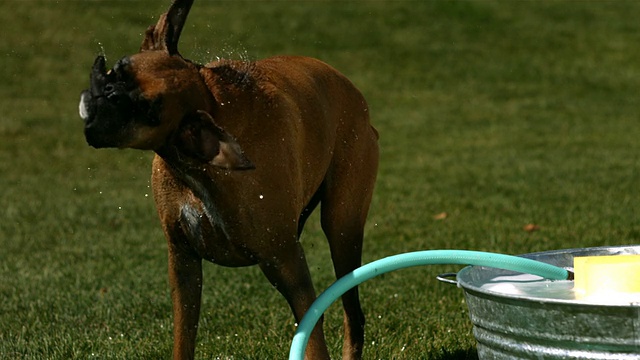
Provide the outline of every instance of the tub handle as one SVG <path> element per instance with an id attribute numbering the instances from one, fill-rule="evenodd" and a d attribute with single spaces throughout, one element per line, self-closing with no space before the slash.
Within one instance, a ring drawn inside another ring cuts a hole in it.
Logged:
<path id="1" fill-rule="evenodd" d="M 451 273 L 443 273 L 436 276 L 436 279 L 441 282 L 456 285 L 457 287 L 458 283 L 456 279 L 457 273 L 449 272 Z M 453 278 L 455 279 L 451 279 L 452 278 Z"/>

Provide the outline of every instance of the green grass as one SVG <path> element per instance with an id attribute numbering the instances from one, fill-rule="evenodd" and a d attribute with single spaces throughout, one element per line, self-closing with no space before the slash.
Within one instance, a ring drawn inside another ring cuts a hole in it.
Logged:
<path id="1" fill-rule="evenodd" d="M 373 122 L 381 134 L 381 167 L 367 230 L 364 258 L 366 263 L 399 252 L 439 248 L 483 250 L 514 254 L 565 248 L 639 243 L 640 124 L 640 42 L 639 3 L 631 1 L 605 2 L 488 2 L 414 1 L 210 2 L 198 0 L 183 34 L 182 54 L 202 63 L 217 57 L 258 58 L 284 53 L 315 56 L 335 66 L 352 79 L 369 100 Z M 0 10 L 0 248 L 0 359 L 151 359 L 171 357 L 171 319 L 166 268 L 166 245 L 156 216 L 148 181 L 152 154 L 135 151 L 93 150 L 85 144 L 77 111 L 78 93 L 88 85 L 88 72 L 95 55 L 104 50 L 110 62 L 138 50 L 143 30 L 166 8 L 168 1 L 3 1 Z M 434 266 L 395 272 L 362 284 L 362 296 L 367 322 L 365 357 L 369 359 L 474 359 L 475 347 L 462 290 L 436 282 L 434 275 L 460 267 Z M 232 269 L 207 265 L 197 359 L 284 359 L 294 332 L 293 319 L 284 301 L 255 268 Z M 303 239 L 317 289 L 325 289 L 334 279 L 317 218 L 311 219 Z M 336 304 L 327 311 L 325 328 L 333 356 L 340 354 L 341 310 Z M 532 222 L 541 230 L 528 234 L 522 227 Z M 443 211 L 449 215 L 443 221 L 432 218 Z"/>

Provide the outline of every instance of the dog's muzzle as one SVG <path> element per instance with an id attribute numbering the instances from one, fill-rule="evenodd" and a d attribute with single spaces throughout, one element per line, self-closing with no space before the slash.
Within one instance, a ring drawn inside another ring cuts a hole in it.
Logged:
<path id="1" fill-rule="evenodd" d="M 113 70 L 107 72 L 105 66 L 105 60 L 103 56 L 98 56 L 94 62 L 90 76 L 90 87 L 81 93 L 78 109 L 80 116 L 84 122 L 84 131 L 87 142 L 92 146 L 97 148 L 104 147 L 118 147 L 129 134 L 126 134 L 127 125 L 131 120 L 132 101 L 129 97 L 125 82 L 119 80 Z"/>

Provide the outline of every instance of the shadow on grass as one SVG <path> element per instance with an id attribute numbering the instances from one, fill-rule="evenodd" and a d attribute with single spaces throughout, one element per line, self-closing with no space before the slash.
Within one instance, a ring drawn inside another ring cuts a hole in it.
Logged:
<path id="1" fill-rule="evenodd" d="M 450 351 L 445 350 L 444 354 L 437 358 L 437 360 L 478 360 L 477 352 L 475 348 L 469 348 L 467 349 L 458 349 L 450 352 Z"/>

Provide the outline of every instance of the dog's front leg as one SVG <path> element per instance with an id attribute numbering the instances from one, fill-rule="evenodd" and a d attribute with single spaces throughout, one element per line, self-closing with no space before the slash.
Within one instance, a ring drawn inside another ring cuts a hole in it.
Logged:
<path id="1" fill-rule="evenodd" d="M 174 324 L 173 328 L 174 332 L 174 337 L 173 360 L 193 359 L 194 355 L 199 316 L 201 301 L 202 279 L 202 259 L 194 253 L 194 251 L 186 246 L 175 245 L 169 242 L 169 277 L 173 307 Z"/>

